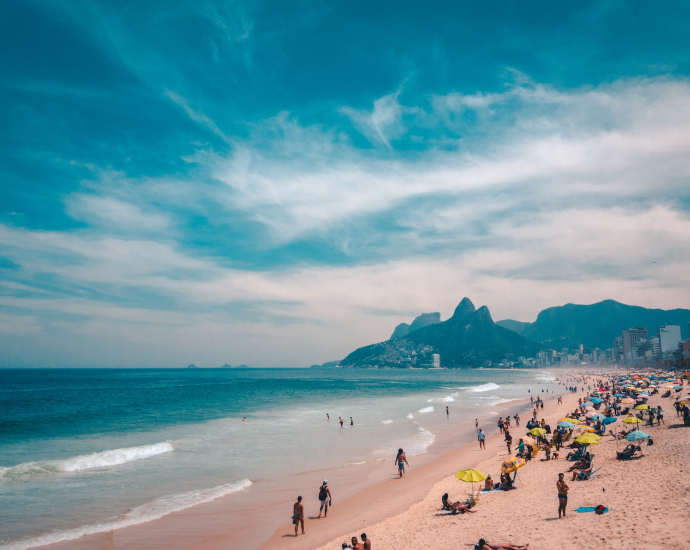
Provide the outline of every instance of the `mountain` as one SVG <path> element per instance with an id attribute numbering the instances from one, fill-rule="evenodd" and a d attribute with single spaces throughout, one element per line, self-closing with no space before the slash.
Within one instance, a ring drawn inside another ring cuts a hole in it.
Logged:
<path id="1" fill-rule="evenodd" d="M 433 313 L 424 313 L 414 319 L 410 326 L 406 323 L 402 323 L 396 326 L 390 340 L 403 337 L 414 331 L 429 325 L 440 323 L 440 312 L 435 312 Z"/>
<path id="2" fill-rule="evenodd" d="M 534 323 L 524 323 L 512 320 L 498 321 L 498 325 L 511 330 L 531 340 L 536 341 L 557 349 L 565 347 L 573 348 L 581 344 L 589 348 L 606 349 L 612 347 L 612 339 L 620 335 L 622 331 L 632 327 L 646 327 L 651 337 L 657 334 L 659 327 L 666 324 L 679 325 L 683 339 L 688 338 L 688 322 L 690 322 L 690 310 L 686 309 L 663 310 L 659 309 L 651 309 L 623 304 L 612 300 L 607 300 L 589 305 L 568 304 L 542 310 Z"/>
<path id="3" fill-rule="evenodd" d="M 486 306 L 476 309 L 469 298 L 463 298 L 450 319 L 422 327 L 404 336 L 358 349 L 347 356 L 339 365 L 346 367 L 361 367 L 368 366 L 391 367 L 430 366 L 433 354 L 439 354 L 442 366 L 448 367 L 479 366 L 486 365 L 503 360 L 532 355 L 538 351 L 538 346 L 512 331 L 494 323 Z"/>

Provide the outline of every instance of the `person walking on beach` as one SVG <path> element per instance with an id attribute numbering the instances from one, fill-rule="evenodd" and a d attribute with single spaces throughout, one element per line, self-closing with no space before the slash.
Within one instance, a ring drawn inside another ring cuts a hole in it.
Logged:
<path id="1" fill-rule="evenodd" d="M 475 428 L 477 432 L 479 431 L 478 424 L 478 419 L 475 419 Z"/>
<path id="2" fill-rule="evenodd" d="M 330 419 L 329 413 L 327 413 L 327 421 L 331 420 Z"/>
<path id="3" fill-rule="evenodd" d="M 498 424 L 499 432 L 502 433 L 504 432 L 504 422 L 502 417 L 499 417 Z"/>
<path id="4" fill-rule="evenodd" d="M 658 424 L 656 425 L 660 426 L 660 425 L 663 421 L 663 410 L 661 406 L 658 406 L 657 418 Z"/>
<path id="5" fill-rule="evenodd" d="M 450 407 L 446 406 L 446 412 L 448 418 L 449 415 L 449 408 Z"/>
<path id="6" fill-rule="evenodd" d="M 339 417 L 339 422 L 341 427 L 343 427 L 344 422 L 342 418 L 343 417 Z"/>
<path id="7" fill-rule="evenodd" d="M 505 439 L 509 456 L 511 453 L 511 451 L 512 437 L 509 432 L 506 432 L 506 434 Z"/>
<path id="8" fill-rule="evenodd" d="M 297 501 L 293 507 L 293 515 L 295 527 L 295 537 L 299 536 L 298 535 L 298 527 L 301 523 L 301 528 L 303 536 L 305 534 L 304 525 L 304 510 L 302 502 L 302 496 L 298 496 Z"/>
<path id="9" fill-rule="evenodd" d="M 557 484 L 558 497 L 559 503 L 559 520 L 561 517 L 561 512 L 565 518 L 569 487 L 564 478 L 564 473 L 559 473 Z"/>
<path id="10" fill-rule="evenodd" d="M 409 463 L 407 462 L 405 454 L 402 448 L 398 448 L 398 453 L 395 460 L 398 466 L 399 478 L 402 478 L 405 472 L 404 467 L 406 463 L 409 468 Z"/>
<path id="11" fill-rule="evenodd" d="M 520 423 L 520 418 L 518 413 L 516 413 L 514 417 L 515 423 L 516 423 L 516 427 L 519 427 Z"/>
<path id="12" fill-rule="evenodd" d="M 478 431 L 478 438 L 480 449 L 485 449 L 485 435 L 481 428 Z"/>
<path id="13" fill-rule="evenodd" d="M 331 496 L 330 491 L 327 484 L 327 480 L 324 478 L 322 485 L 319 490 L 320 511 L 317 519 L 321 519 L 321 512 L 324 511 L 324 518 L 327 517 L 328 506 L 331 505 Z"/>
<path id="14" fill-rule="evenodd" d="M 562 404 L 562 397 L 560 396 L 559 395 L 557 401 L 559 405 Z"/>

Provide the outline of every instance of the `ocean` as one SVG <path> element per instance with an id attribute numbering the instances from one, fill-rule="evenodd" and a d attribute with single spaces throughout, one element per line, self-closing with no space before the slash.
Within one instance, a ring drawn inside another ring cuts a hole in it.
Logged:
<path id="1" fill-rule="evenodd" d="M 274 485 L 309 475 L 320 479 L 324 472 L 385 460 L 392 462 L 398 447 L 404 448 L 410 458 L 435 456 L 460 443 L 458 428 L 474 431 L 474 418 L 493 429 L 499 412 L 513 401 L 560 389 L 550 373 L 530 370 L 220 369 L 0 369 L 0 550 L 19 550 L 147 522 L 223 497 L 260 495 Z"/>

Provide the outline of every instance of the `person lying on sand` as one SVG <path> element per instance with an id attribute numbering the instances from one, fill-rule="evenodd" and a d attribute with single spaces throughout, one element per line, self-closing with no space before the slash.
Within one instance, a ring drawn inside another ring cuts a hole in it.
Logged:
<path id="1" fill-rule="evenodd" d="M 462 512 L 461 513 L 467 512 L 474 513 L 475 511 L 471 510 L 469 506 L 465 503 L 457 502 L 450 502 L 449 499 L 448 493 L 445 493 L 442 497 L 443 508 L 451 511 L 454 513 Z"/>
<path id="2" fill-rule="evenodd" d="M 488 542 L 484 539 L 480 539 L 478 543 L 472 547 L 476 550 L 526 550 L 530 544 L 520 545 L 509 543 L 492 544 Z"/>

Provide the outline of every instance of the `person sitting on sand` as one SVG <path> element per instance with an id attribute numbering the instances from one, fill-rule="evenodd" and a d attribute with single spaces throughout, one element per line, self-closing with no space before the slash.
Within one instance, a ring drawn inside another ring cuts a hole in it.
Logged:
<path id="1" fill-rule="evenodd" d="M 482 490 L 488 491 L 492 491 L 493 489 L 493 481 L 490 474 L 489 474 L 485 480 L 484 483 L 484 489 Z"/>
<path id="2" fill-rule="evenodd" d="M 529 544 L 521 545 L 514 544 L 510 543 L 502 543 L 494 545 L 490 543 L 484 539 L 480 539 L 478 543 L 473 546 L 474 550 L 524 550 L 528 549 Z"/>
<path id="3" fill-rule="evenodd" d="M 499 490 L 503 490 L 505 491 L 513 489 L 513 483 L 511 479 L 509 474 L 505 473 L 501 473 L 501 482 L 499 486 Z"/>
<path id="4" fill-rule="evenodd" d="M 364 548 L 363 544 L 358 542 L 357 538 L 353 536 L 352 538 L 351 536 L 351 544 L 350 548 L 354 550 L 364 550 Z"/>
<path id="5" fill-rule="evenodd" d="M 588 475 L 592 472 L 592 467 L 573 471 L 573 474 L 572 481 L 578 480 L 582 480 L 586 479 Z"/>

